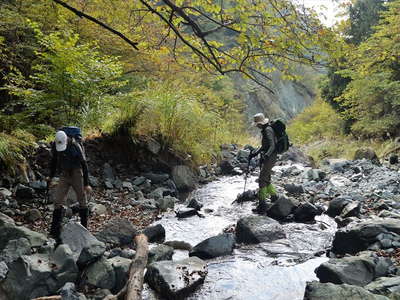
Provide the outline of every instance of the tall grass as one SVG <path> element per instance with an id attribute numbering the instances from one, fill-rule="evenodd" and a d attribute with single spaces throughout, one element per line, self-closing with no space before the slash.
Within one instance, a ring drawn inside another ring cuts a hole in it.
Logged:
<path id="1" fill-rule="evenodd" d="M 30 154 L 33 150 L 34 146 L 34 136 L 24 131 L 20 130 L 16 130 L 10 134 L 0 133 L 0 164 L 2 164 L 7 171 L 14 173 L 18 165 L 24 162 L 26 156 Z"/>
<path id="2" fill-rule="evenodd" d="M 204 103 L 204 95 L 200 98 L 199 93 L 183 88 L 181 89 L 172 84 L 164 82 L 152 85 L 144 91 L 133 96 L 128 102 L 124 102 L 109 118 L 104 129 L 112 134 L 133 134 L 149 136 L 156 138 L 164 148 L 170 148 L 180 153 L 189 154 L 196 163 L 203 163 L 208 161 L 216 155 L 220 144 L 236 142 L 245 138 L 241 114 L 234 110 L 226 116 L 218 108 L 210 109 Z"/>

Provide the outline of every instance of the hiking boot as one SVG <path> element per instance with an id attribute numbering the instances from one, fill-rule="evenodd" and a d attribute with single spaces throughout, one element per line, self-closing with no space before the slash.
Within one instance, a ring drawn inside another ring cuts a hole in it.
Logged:
<path id="1" fill-rule="evenodd" d="M 273 202 L 273 203 L 277 201 L 279 197 L 277 194 L 274 194 L 273 196 L 272 194 L 270 198 L 271 202 Z"/>
<path id="2" fill-rule="evenodd" d="M 89 209 L 87 208 L 80 208 L 79 211 L 80 221 L 82 226 L 86 228 L 88 227 L 88 219 Z"/>
<path id="3" fill-rule="evenodd" d="M 268 207 L 266 201 L 267 200 L 262 199 L 261 201 L 260 199 L 257 206 L 254 210 L 253 208 L 253 212 L 254 212 L 261 215 L 265 215 L 267 211 Z"/>
<path id="4" fill-rule="evenodd" d="M 61 242 L 60 236 L 61 232 L 61 226 L 64 213 L 64 209 L 62 208 L 56 208 L 58 209 L 54 209 L 53 214 L 51 228 L 49 233 L 52 238 L 56 241 L 56 248 Z"/>

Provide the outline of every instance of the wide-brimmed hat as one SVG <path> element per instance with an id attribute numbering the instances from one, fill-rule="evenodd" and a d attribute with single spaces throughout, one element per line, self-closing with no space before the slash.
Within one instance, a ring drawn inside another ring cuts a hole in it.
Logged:
<path id="1" fill-rule="evenodd" d="M 254 115 L 253 120 L 253 125 L 256 126 L 260 124 L 263 125 L 267 124 L 269 121 L 269 119 L 265 117 L 263 113 L 258 113 Z"/>
<path id="2" fill-rule="evenodd" d="M 66 150 L 68 141 L 68 138 L 65 132 L 63 131 L 57 131 L 55 136 L 55 140 L 56 150 L 59 152 Z"/>

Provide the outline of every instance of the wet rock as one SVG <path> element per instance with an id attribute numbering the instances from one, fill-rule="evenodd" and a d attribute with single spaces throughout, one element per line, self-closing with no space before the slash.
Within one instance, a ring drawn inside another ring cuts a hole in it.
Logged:
<path id="1" fill-rule="evenodd" d="M 360 251 L 366 250 L 378 240 L 378 237 L 382 232 L 395 241 L 399 240 L 400 228 L 400 220 L 394 219 L 374 219 L 370 220 L 366 220 L 362 222 L 350 225 L 337 231 L 334 238 L 332 246 L 332 251 L 337 254 L 354 254 Z"/>
<path id="2" fill-rule="evenodd" d="M 3 250 L 10 240 L 22 238 L 26 238 L 29 242 L 32 247 L 39 247 L 47 242 L 46 236 L 42 234 L 28 229 L 28 228 L 21 226 L 16 226 L 12 219 L 5 215 L 0 213 L 0 251 Z"/>
<path id="3" fill-rule="evenodd" d="M 352 199 L 348 197 L 339 197 L 330 201 L 329 202 L 328 208 L 326 213 L 331 217 L 333 218 L 341 214 L 345 206 L 352 202 Z"/>
<path id="4" fill-rule="evenodd" d="M 130 244 L 133 240 L 134 236 L 138 233 L 136 228 L 133 226 L 132 222 L 125 218 L 114 218 L 106 223 L 101 231 L 95 235 L 97 239 L 105 243 L 108 243 L 117 246 L 126 245 Z"/>
<path id="5" fill-rule="evenodd" d="M 322 283 L 330 282 L 332 283 L 339 284 L 343 283 L 360 286 L 364 286 L 373 281 L 378 275 L 383 276 L 388 275 L 390 264 L 386 263 L 386 258 L 378 258 L 374 259 L 371 257 L 353 256 L 355 257 L 346 257 L 339 259 L 330 259 L 329 261 L 322 264 L 314 271 Z M 380 270 L 376 270 L 379 265 Z"/>
<path id="6" fill-rule="evenodd" d="M 226 233 L 220 235 L 209 238 L 196 245 L 189 254 L 189 256 L 196 256 L 202 259 L 209 259 L 213 258 L 232 254 L 235 242 L 235 237 L 231 234 Z"/>
<path id="7" fill-rule="evenodd" d="M 24 216 L 27 221 L 33 223 L 42 218 L 41 212 L 37 209 L 31 209 L 26 212 L 25 216 Z"/>
<path id="8" fill-rule="evenodd" d="M 95 187 L 99 187 L 100 185 L 99 179 L 93 176 L 89 176 L 89 182 L 90 186 Z"/>
<path id="9" fill-rule="evenodd" d="M 197 215 L 197 210 L 193 208 L 181 208 L 176 213 L 177 218 L 185 218 L 190 217 L 196 215 Z"/>
<path id="10" fill-rule="evenodd" d="M 148 264 L 150 264 L 157 261 L 170 260 L 172 259 L 174 248 L 171 247 L 166 245 L 159 245 L 149 250 L 148 257 Z"/>
<path id="11" fill-rule="evenodd" d="M 112 290 L 116 283 L 116 277 L 114 269 L 110 261 L 104 258 L 103 258 L 90 265 L 87 269 L 86 274 L 87 278 L 86 282 L 98 288 L 100 288 Z"/>
<path id="12" fill-rule="evenodd" d="M 300 204 L 294 211 L 294 218 L 296 222 L 307 223 L 305 222 L 310 222 L 314 221 L 315 216 L 320 215 L 322 214 L 323 210 L 316 207 L 316 206 L 308 202 L 307 202 Z"/>
<path id="13" fill-rule="evenodd" d="M 62 298 L 62 300 L 86 300 L 86 297 L 81 293 L 77 292 L 76 288 L 74 283 L 70 282 L 67 282 L 60 290 L 60 294 Z"/>
<path id="14" fill-rule="evenodd" d="M 322 180 L 326 177 L 326 173 L 324 171 L 317 169 L 310 169 L 306 171 L 305 170 L 304 177 L 311 181 L 318 181 Z"/>
<path id="15" fill-rule="evenodd" d="M 165 245 L 170 246 L 174 248 L 175 249 L 191 251 L 193 247 L 192 248 L 191 244 L 183 241 L 168 241 L 163 244 Z"/>
<path id="16" fill-rule="evenodd" d="M 269 242 L 286 237 L 285 233 L 282 226 L 276 221 L 268 217 L 262 216 L 250 216 L 242 218 L 237 222 L 236 231 L 236 239 L 238 243 L 244 243 L 248 244 L 264 242 Z"/>
<path id="17" fill-rule="evenodd" d="M 321 283 L 315 281 L 311 282 L 307 282 L 305 291 L 304 300 L 336 300 L 340 299 L 353 300 L 390 300 L 387 297 L 373 294 L 366 290 L 361 287 L 345 284 L 338 285 L 330 283 Z"/>
<path id="18" fill-rule="evenodd" d="M 400 293 L 400 277 L 398 276 L 396 277 L 383 277 L 379 278 L 365 286 L 364 288 L 372 293 L 387 296 L 389 296 L 394 293 Z"/>
<path id="19" fill-rule="evenodd" d="M 234 202 L 238 203 L 242 203 L 248 201 L 254 201 L 258 200 L 257 190 L 248 190 L 244 192 L 237 195 L 237 197 Z"/>
<path id="20" fill-rule="evenodd" d="M 357 149 L 354 155 L 354 160 L 359 160 L 364 159 L 369 160 L 375 164 L 380 165 L 379 159 L 375 152 L 372 148 L 359 148 L 361 149 Z"/>
<path id="21" fill-rule="evenodd" d="M 206 263 L 197 257 L 191 257 L 180 261 L 162 261 L 153 263 L 148 266 L 145 279 L 148 284 L 160 294 L 168 299 L 182 299 L 196 289 L 199 285 L 203 283 L 207 274 Z"/>
<path id="22" fill-rule="evenodd" d="M 35 197 L 35 193 L 34 189 L 21 184 L 18 184 L 16 187 L 15 195 L 17 200 L 19 204 L 22 204 L 28 202 L 34 198 Z"/>
<path id="23" fill-rule="evenodd" d="M 190 191 L 194 189 L 198 180 L 197 177 L 192 170 L 188 166 L 182 165 L 178 165 L 172 168 L 172 178 L 175 183 L 178 190 L 183 191 Z"/>
<path id="24" fill-rule="evenodd" d="M 149 193 L 147 197 L 150 198 L 157 200 L 163 198 L 164 196 L 164 192 L 169 190 L 164 187 L 160 187 L 158 188 L 157 188 L 150 193 Z"/>
<path id="25" fill-rule="evenodd" d="M 0 283 L 6 278 L 8 271 L 8 267 L 6 263 L 4 261 L 0 261 Z"/>
<path id="26" fill-rule="evenodd" d="M 31 250 L 31 245 L 28 239 L 24 238 L 19 238 L 21 239 L 12 240 L 8 241 L 7 245 L 6 246 L 0 254 L 0 261 L 4 261 L 7 263 L 9 263 L 15 260 L 19 257 L 23 255 L 30 255 L 32 251 Z"/>
<path id="27" fill-rule="evenodd" d="M 126 283 L 128 278 L 128 274 L 131 263 L 131 259 L 124 258 L 122 257 L 117 256 L 107 260 L 110 263 L 114 270 L 115 274 L 115 286 L 113 290 L 114 294 L 118 292 L 124 287 Z"/>
<path id="28" fill-rule="evenodd" d="M 284 184 L 284 188 L 289 194 L 298 195 L 304 193 L 304 189 L 302 185 L 298 185 L 289 183 L 288 184 Z"/>
<path id="29" fill-rule="evenodd" d="M 57 281 L 62 283 L 69 282 L 74 282 L 78 279 L 79 271 L 72 252 L 68 245 L 64 244 L 60 244 L 56 249 L 51 256 L 51 260 L 54 274 L 53 275 L 57 280 Z"/>
<path id="30" fill-rule="evenodd" d="M 130 260 L 134 258 L 136 254 L 136 251 L 132 249 L 126 248 L 121 251 L 120 256 L 124 258 L 130 259 Z"/>
<path id="31" fill-rule="evenodd" d="M 296 208 L 296 204 L 290 199 L 282 196 L 280 196 L 268 210 L 267 213 L 268 216 L 275 219 L 280 220 L 284 219 Z"/>
<path id="32" fill-rule="evenodd" d="M 199 202 L 196 198 L 192 198 L 189 202 L 187 206 L 188 208 L 192 208 L 198 211 L 203 207 L 203 204 Z"/>
<path id="33" fill-rule="evenodd" d="M 84 248 L 91 249 L 98 249 L 105 248 L 105 245 L 94 237 L 89 231 L 78 223 L 71 221 L 64 226 L 61 235 L 61 239 L 63 243 L 68 245 L 72 251 L 75 261 L 77 261 L 81 253 Z M 92 251 L 88 251 L 89 254 Z"/>
<path id="34" fill-rule="evenodd" d="M 145 229 L 144 228 L 143 234 L 144 234 L 148 237 L 148 241 L 151 242 L 163 243 L 165 239 L 165 231 L 164 227 L 160 224 L 158 224 L 154 226 L 150 226 Z"/>
<path id="35" fill-rule="evenodd" d="M 35 254 L 29 256 L 23 255 L 16 260 L 8 264 L 9 271 L 6 279 L 2 282 L 1 287 L 8 299 L 29 300 L 43 295 L 47 295 L 57 291 L 57 286 L 53 279 L 50 278 L 52 273 L 49 257 L 43 254 Z"/>

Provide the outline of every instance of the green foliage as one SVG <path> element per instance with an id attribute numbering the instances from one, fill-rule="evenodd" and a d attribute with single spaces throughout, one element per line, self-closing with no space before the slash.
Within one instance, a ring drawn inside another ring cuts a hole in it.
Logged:
<path id="1" fill-rule="evenodd" d="M 170 148 L 177 152 L 190 154 L 195 162 L 202 163 L 209 161 L 217 152 L 220 144 L 227 142 L 237 142 L 245 136 L 241 114 L 234 109 L 234 103 L 229 105 L 217 107 L 217 103 L 211 102 L 207 94 L 214 90 L 201 85 L 190 88 L 183 83 L 167 82 L 154 82 L 145 90 L 126 97 L 115 107 L 116 109 L 105 124 L 104 130 L 113 134 L 122 135 L 132 135 L 136 134 L 155 137 L 165 148 Z M 221 103 L 229 100 L 222 97 L 217 97 Z M 218 89 L 218 83 L 211 83 L 208 85 Z"/>
<path id="2" fill-rule="evenodd" d="M 25 162 L 25 157 L 29 155 L 32 151 L 34 146 L 34 142 L 35 138 L 30 134 L 21 130 L 16 130 L 10 134 L 0 133 L 0 166 L 3 165 L 7 171 L 14 172 L 18 164 Z"/>
<path id="3" fill-rule="evenodd" d="M 122 73 L 122 67 L 117 58 L 101 55 L 93 43 L 79 44 L 79 36 L 70 32 L 58 32 L 47 35 L 42 33 L 36 24 L 31 24 L 42 48 L 36 52 L 38 59 L 32 69 L 34 73 L 26 79 L 18 70 L 8 77 L 9 82 L 6 86 L 10 94 L 23 100 L 25 108 L 21 117 L 26 119 L 26 123 L 34 120 L 39 123 L 46 124 L 56 127 L 66 124 L 86 125 L 87 117 L 90 113 L 97 113 L 101 110 L 104 98 L 116 92 L 118 88 L 124 85 L 124 81 L 117 81 Z"/>
<path id="4" fill-rule="evenodd" d="M 383 137 L 388 135 L 395 135 L 399 132 L 400 126 L 400 119 L 398 118 L 400 111 L 400 29 L 400 0 L 392 1 L 388 6 L 388 11 L 384 12 L 380 25 L 376 27 L 376 32 L 353 52 L 348 54 L 349 59 L 352 63 L 347 69 L 341 72 L 342 76 L 347 76 L 352 80 L 342 95 L 338 100 L 341 106 L 346 108 L 345 114 L 356 120 L 351 129 L 357 134 L 366 137 Z"/>
<path id="5" fill-rule="evenodd" d="M 325 102 L 319 99 L 318 99 L 294 119 L 290 123 L 287 130 L 290 138 L 294 143 L 303 144 L 336 137 L 341 135 L 343 131 L 344 122 L 336 112 Z"/>

